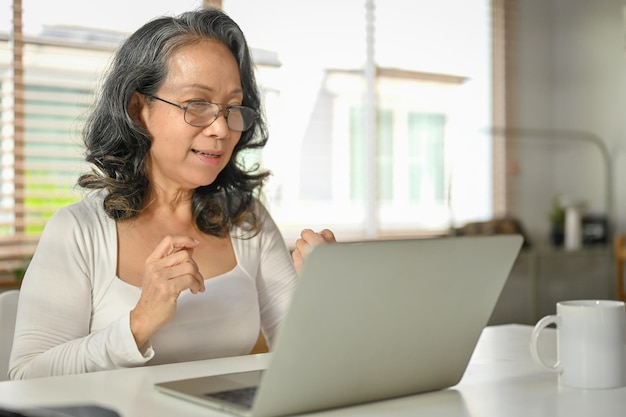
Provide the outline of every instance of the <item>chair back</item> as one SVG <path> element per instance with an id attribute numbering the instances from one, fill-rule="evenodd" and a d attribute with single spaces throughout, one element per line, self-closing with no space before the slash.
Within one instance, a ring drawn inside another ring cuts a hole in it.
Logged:
<path id="1" fill-rule="evenodd" d="M 19 294 L 19 290 L 15 289 L 0 292 L 0 381 L 8 379 L 8 367 L 13 341 Z"/>

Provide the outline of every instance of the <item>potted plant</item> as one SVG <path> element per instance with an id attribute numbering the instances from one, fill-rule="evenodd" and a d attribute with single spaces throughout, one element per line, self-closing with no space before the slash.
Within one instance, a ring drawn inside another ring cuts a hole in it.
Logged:
<path id="1" fill-rule="evenodd" d="M 563 246 L 564 240 L 565 212 L 560 196 L 555 196 L 553 199 L 551 209 L 549 212 L 548 217 L 550 224 L 550 241 L 553 246 L 558 247 Z"/>

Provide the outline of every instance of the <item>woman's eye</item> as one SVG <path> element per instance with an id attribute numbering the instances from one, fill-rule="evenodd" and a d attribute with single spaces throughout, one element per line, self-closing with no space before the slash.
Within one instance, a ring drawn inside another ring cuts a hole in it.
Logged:
<path id="1" fill-rule="evenodd" d="M 213 106 L 212 103 L 201 101 L 191 101 L 187 103 L 187 107 L 196 110 L 200 110 L 208 108 L 212 106 Z"/>

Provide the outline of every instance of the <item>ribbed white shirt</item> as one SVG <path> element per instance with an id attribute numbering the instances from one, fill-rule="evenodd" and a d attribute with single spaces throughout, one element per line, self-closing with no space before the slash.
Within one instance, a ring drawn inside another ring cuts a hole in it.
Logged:
<path id="1" fill-rule="evenodd" d="M 236 228 L 230 234 L 238 265 L 233 270 L 205 281 L 206 292 L 197 294 L 186 291 L 180 294 L 175 317 L 153 337 L 149 347 L 143 353 L 138 350 L 130 330 L 129 315 L 139 299 L 141 289 L 116 278 L 117 260 L 117 235 L 115 222 L 107 216 L 102 207 L 103 191 L 88 193 L 80 202 L 61 209 L 48 221 L 21 287 L 14 343 L 9 368 L 10 379 L 19 379 L 87 372 L 117 368 L 205 359 L 246 354 L 253 348 L 261 328 L 270 347 L 294 290 L 296 275 L 289 252 L 275 223 L 261 204 L 256 204 L 264 225 L 261 233 L 252 238 L 240 238 L 243 232 Z"/>

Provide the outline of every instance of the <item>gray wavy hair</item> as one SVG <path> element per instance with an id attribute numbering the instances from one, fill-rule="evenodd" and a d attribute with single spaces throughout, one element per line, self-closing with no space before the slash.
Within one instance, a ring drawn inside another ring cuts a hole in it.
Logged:
<path id="1" fill-rule="evenodd" d="M 84 128 L 85 160 L 91 164 L 92 170 L 79 176 L 78 185 L 88 189 L 107 189 L 103 208 L 112 219 L 121 220 L 133 218 L 146 206 L 150 197 L 150 184 L 145 164 L 152 141 L 147 132 L 133 120 L 129 113 L 129 102 L 135 91 L 149 96 L 155 93 L 167 75 L 168 63 L 173 53 L 183 46 L 205 39 L 213 39 L 224 43 L 233 54 L 239 66 L 243 96 L 243 105 L 252 108 L 262 115 L 260 93 L 256 83 L 252 58 L 245 36 L 238 25 L 222 11 L 215 9 L 202 9 L 181 14 L 175 17 L 161 17 L 147 23 L 130 36 L 115 54 L 99 96 Z M 270 172 L 258 170 L 258 166 L 246 170 L 237 156 L 244 150 L 263 148 L 269 136 L 264 118 L 260 115 L 251 128 L 243 132 L 229 162 L 213 183 L 196 189 L 193 196 L 192 209 L 196 225 L 202 232 L 217 236 L 225 236 L 233 225 L 249 224 L 256 233 L 260 227 L 253 208 L 254 199 Z"/>

